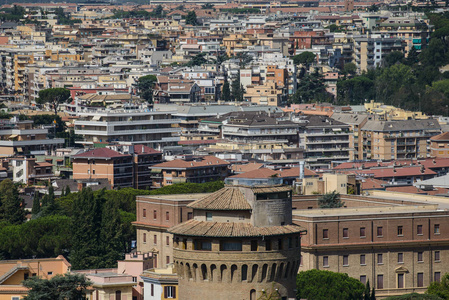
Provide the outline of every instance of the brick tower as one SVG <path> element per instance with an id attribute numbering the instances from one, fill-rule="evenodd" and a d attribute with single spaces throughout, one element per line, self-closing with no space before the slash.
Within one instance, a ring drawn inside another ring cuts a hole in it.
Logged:
<path id="1" fill-rule="evenodd" d="M 258 299 L 264 291 L 271 293 L 279 293 L 282 299 L 295 299 L 296 277 L 300 262 L 300 235 L 305 232 L 301 227 L 292 224 L 292 205 L 290 188 L 279 186 L 263 187 L 228 186 L 188 205 L 193 209 L 194 218 L 168 229 L 174 236 L 174 262 L 178 275 L 180 300 L 195 299 L 230 299 L 249 300 Z"/>

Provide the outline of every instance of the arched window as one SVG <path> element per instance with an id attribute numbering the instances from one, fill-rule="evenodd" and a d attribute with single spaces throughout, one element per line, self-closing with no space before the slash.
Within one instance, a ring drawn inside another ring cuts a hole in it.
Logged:
<path id="1" fill-rule="evenodd" d="M 250 292 L 250 300 L 256 300 L 256 290 L 254 289 L 253 288 Z"/>
<path id="2" fill-rule="evenodd" d="M 270 279 L 268 280 L 273 281 L 275 280 L 277 265 L 278 264 L 274 263 L 273 262 L 271 270 Z"/>
<path id="3" fill-rule="evenodd" d="M 186 279 L 190 280 L 191 278 L 192 280 L 192 275 L 190 265 L 189 263 L 186 263 L 185 267 L 186 275 Z"/>
<path id="4" fill-rule="evenodd" d="M 279 270 L 277 276 L 278 279 L 281 279 L 283 274 L 284 267 L 284 263 L 281 263 L 279 267 Z"/>
<path id="5" fill-rule="evenodd" d="M 247 279 L 248 267 L 245 263 L 245 265 L 242 265 L 242 269 L 241 278 L 242 281 L 246 281 Z"/>
<path id="6" fill-rule="evenodd" d="M 255 263 L 252 267 L 251 281 L 254 282 L 255 278 L 257 280 L 258 265 L 256 264 Z"/>
<path id="7" fill-rule="evenodd" d="M 194 281 L 197 281 L 198 277 L 198 268 L 197 264 L 193 264 L 192 267 L 192 276 Z"/>
<path id="8" fill-rule="evenodd" d="M 288 278 L 288 276 L 290 268 L 290 262 L 288 262 L 286 266 L 286 268 L 284 278 Z"/>
<path id="9" fill-rule="evenodd" d="M 227 282 L 228 278 L 227 280 L 227 266 L 223 264 L 223 265 L 220 266 L 220 270 L 221 280 L 223 282 Z"/>
<path id="10" fill-rule="evenodd" d="M 265 281 L 267 276 L 268 266 L 267 264 L 264 264 L 262 268 L 262 275 L 261 282 Z"/>
<path id="11" fill-rule="evenodd" d="M 237 280 L 238 282 L 238 278 L 236 276 L 237 271 L 237 267 L 236 265 L 232 265 L 231 268 L 231 282 L 233 282 Z"/>
<path id="12" fill-rule="evenodd" d="M 210 268 L 210 281 L 218 280 L 217 279 L 217 268 L 215 264 L 212 264 Z"/>
<path id="13" fill-rule="evenodd" d="M 201 269 L 202 279 L 204 280 L 208 280 L 208 275 L 207 268 L 205 264 L 203 264 L 201 265 Z"/>

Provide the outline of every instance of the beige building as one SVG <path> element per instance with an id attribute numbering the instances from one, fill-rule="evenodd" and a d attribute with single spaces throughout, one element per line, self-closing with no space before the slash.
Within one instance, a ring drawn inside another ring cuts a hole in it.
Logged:
<path id="1" fill-rule="evenodd" d="M 249 85 L 246 87 L 246 91 L 243 97 L 254 104 L 260 105 L 279 106 L 284 99 L 284 89 L 277 86 L 276 82 L 268 81 L 263 84 L 257 85 Z"/>
<path id="2" fill-rule="evenodd" d="M 282 186 L 260 187 L 228 186 L 188 205 L 193 211 L 193 218 L 167 230 L 174 235 L 173 255 L 179 283 L 179 299 L 248 299 L 252 300 L 259 299 L 264 291 L 277 293 L 281 299 L 295 299 L 296 276 L 299 265 L 300 245 L 301 236 L 304 232 L 300 226 L 292 225 L 291 214 L 291 189 Z"/>
<path id="3" fill-rule="evenodd" d="M 424 293 L 431 282 L 440 280 L 449 270 L 449 265 L 445 262 L 449 257 L 449 233 L 446 229 L 449 224 L 449 212 L 440 207 L 446 207 L 445 202 L 438 197 L 414 195 L 414 200 L 408 200 L 403 196 L 390 199 L 386 198 L 342 195 L 343 209 L 318 209 L 317 196 L 298 196 L 294 198 L 294 205 L 298 208 L 293 214 L 293 222 L 306 228 L 309 233 L 302 238 L 302 257 L 300 270 L 318 269 L 344 273 L 365 283 L 369 280 L 370 284 L 376 289 L 376 296 L 381 299 L 387 296 L 399 295 L 413 292 Z"/>
<path id="4" fill-rule="evenodd" d="M 434 136 L 430 138 L 430 155 L 431 157 L 442 158 L 449 158 L 449 132 L 445 132 L 438 135 Z"/>

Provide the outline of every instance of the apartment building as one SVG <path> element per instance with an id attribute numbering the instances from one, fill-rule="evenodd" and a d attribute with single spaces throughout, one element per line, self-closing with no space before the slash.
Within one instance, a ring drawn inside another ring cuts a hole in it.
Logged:
<path id="1" fill-rule="evenodd" d="M 398 38 L 393 38 L 389 36 L 380 35 L 372 34 L 365 37 L 354 37 L 354 58 L 353 60 L 357 66 L 358 72 L 362 72 L 374 68 L 382 66 L 383 59 L 390 53 L 394 51 L 405 52 L 405 44 L 402 39 Z"/>
<path id="2" fill-rule="evenodd" d="M 307 229 L 308 234 L 301 239 L 302 257 L 300 271 L 312 269 L 326 270 L 344 273 L 365 283 L 369 280 L 370 284 L 375 288 L 377 297 L 381 298 L 415 292 L 424 293 L 431 282 L 440 280 L 445 273 L 449 272 L 449 268 L 445 260 L 449 258 L 449 233 L 446 229 L 449 223 L 449 214 L 446 209 L 441 209 L 441 205 L 446 206 L 438 197 L 413 195 L 413 200 L 402 198 L 389 199 L 385 198 L 342 195 L 345 208 L 337 209 L 318 209 L 317 196 L 297 196 L 293 202 L 299 209 L 293 212 L 293 222 Z"/>
<path id="3" fill-rule="evenodd" d="M 177 183 L 191 182 L 192 183 L 201 183 L 221 180 L 222 182 L 229 174 L 229 168 L 230 163 L 228 162 L 213 156 L 203 156 L 201 157 L 188 157 L 184 159 L 176 159 L 151 166 L 150 168 L 154 175 L 153 178 L 153 187 L 157 188 Z"/>
<path id="4" fill-rule="evenodd" d="M 368 115 L 364 114 L 356 113 L 352 114 L 348 113 L 344 113 L 334 112 L 332 115 L 332 119 L 350 125 L 350 130 L 352 130 L 353 134 L 350 138 L 350 144 L 353 152 L 350 155 L 353 160 L 363 160 L 363 136 L 360 130 L 363 125 L 368 121 Z"/>
<path id="5" fill-rule="evenodd" d="M 107 178 L 112 188 L 134 187 L 133 156 L 128 154 L 123 154 L 107 148 L 99 148 L 82 153 L 73 156 L 73 179 L 92 179 Z"/>
<path id="6" fill-rule="evenodd" d="M 430 155 L 431 157 L 440 158 L 449 158 L 449 132 L 444 132 L 440 134 L 430 138 Z"/>
<path id="7" fill-rule="evenodd" d="M 304 128 L 300 133 L 300 144 L 304 149 L 304 157 L 309 168 L 313 170 L 318 169 L 329 169 L 332 162 L 345 161 L 352 159 L 353 148 L 352 147 L 353 133 L 350 125 L 341 122 L 324 116 L 307 116 L 305 117 L 301 117 L 298 121 Z"/>
<path id="8" fill-rule="evenodd" d="M 119 109 L 115 110 L 109 109 L 90 109 L 79 114 L 80 118 L 75 121 L 75 134 L 83 136 L 83 145 L 92 145 L 103 142 L 115 142 L 127 144 L 141 144 L 156 149 L 160 149 L 165 146 L 175 145 L 179 139 L 180 129 L 173 126 L 181 122 L 171 116 L 176 111 L 158 111 L 145 108 L 140 109 Z"/>
<path id="9" fill-rule="evenodd" d="M 287 97 L 284 88 L 280 87 L 273 81 L 268 81 L 263 84 L 259 85 L 249 85 L 246 87 L 246 91 L 243 97 L 248 101 L 254 104 L 260 105 L 279 106 L 286 101 Z"/>
<path id="10" fill-rule="evenodd" d="M 181 194 L 179 195 L 137 196 L 136 203 L 136 221 L 132 223 L 136 227 L 137 233 L 137 250 L 143 252 L 151 252 L 155 257 L 155 267 L 163 268 L 173 262 L 173 234 L 167 233 L 167 229 L 182 222 L 192 219 L 193 217 L 192 209 L 186 206 L 190 203 L 205 196 L 205 194 Z"/>
<path id="11" fill-rule="evenodd" d="M 418 158 L 427 158 L 430 154 L 430 150 L 429 139 L 441 132 L 441 128 L 437 120 L 431 119 L 426 119 L 422 120 L 383 121 L 375 120 L 368 120 L 361 128 L 361 133 L 363 137 L 363 156 L 359 153 L 359 157 L 365 159 L 373 159 L 390 160 Z"/>
<path id="12" fill-rule="evenodd" d="M 17 154 L 26 155 L 54 155 L 56 149 L 62 147 L 65 141 L 63 138 L 54 138 L 54 136 L 50 134 L 49 129 L 44 127 L 36 128 L 33 125 L 33 121 L 20 121 L 17 117 L 10 120 L 0 120 L 0 156 L 12 156 Z"/>

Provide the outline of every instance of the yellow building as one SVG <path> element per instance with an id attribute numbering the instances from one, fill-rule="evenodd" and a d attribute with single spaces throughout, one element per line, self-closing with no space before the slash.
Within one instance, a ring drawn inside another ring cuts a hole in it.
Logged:
<path id="1" fill-rule="evenodd" d="M 0 300 L 18 300 L 27 294 L 28 290 L 22 285 L 22 281 L 33 276 L 37 276 L 46 279 L 50 279 L 56 275 L 65 274 L 70 271 L 71 265 L 62 255 L 55 258 L 35 259 L 13 260 L 8 260 L 0 261 Z"/>
<path id="2" fill-rule="evenodd" d="M 248 85 L 246 89 L 246 93 L 244 94 L 244 98 L 249 100 L 251 103 L 259 105 L 279 106 L 282 102 L 284 93 L 282 88 L 279 88 L 275 82 L 271 81 L 268 81 L 263 84 L 259 85 Z"/>
<path id="3" fill-rule="evenodd" d="M 369 114 L 373 114 L 378 116 L 380 120 L 400 120 L 421 119 L 428 119 L 428 116 L 420 112 L 416 112 L 408 111 L 389 105 L 384 105 L 383 103 L 375 102 L 372 100 L 368 103 L 364 104 L 365 108 Z"/>
<path id="4" fill-rule="evenodd" d="M 167 267 L 169 268 L 155 268 L 144 271 L 143 274 L 140 275 L 144 282 L 144 299 L 155 300 L 159 300 L 170 299 L 177 300 L 179 295 L 178 290 L 178 280 L 177 275 L 172 266 Z"/>
<path id="5" fill-rule="evenodd" d="M 223 39 L 222 44 L 226 49 L 226 54 L 229 56 L 233 56 L 237 53 L 234 51 L 238 49 L 242 50 L 245 49 L 249 46 L 252 46 L 257 44 L 257 38 L 253 37 L 255 36 L 251 34 L 230 34 L 230 35 L 224 38 Z"/>
<path id="6" fill-rule="evenodd" d="M 356 186 L 355 175 L 325 173 L 321 178 L 317 177 L 311 177 L 303 178 L 302 181 L 301 194 L 306 195 L 331 193 L 331 192 L 335 191 L 343 195 L 348 193 L 348 191 L 354 191 Z"/>
<path id="7" fill-rule="evenodd" d="M 14 57 L 14 90 L 20 94 L 23 94 L 24 90 L 24 87 L 26 83 L 24 80 L 25 73 L 25 69 L 28 64 L 30 64 L 34 63 L 34 57 L 31 53 L 31 55 L 19 54 L 15 54 Z"/>

